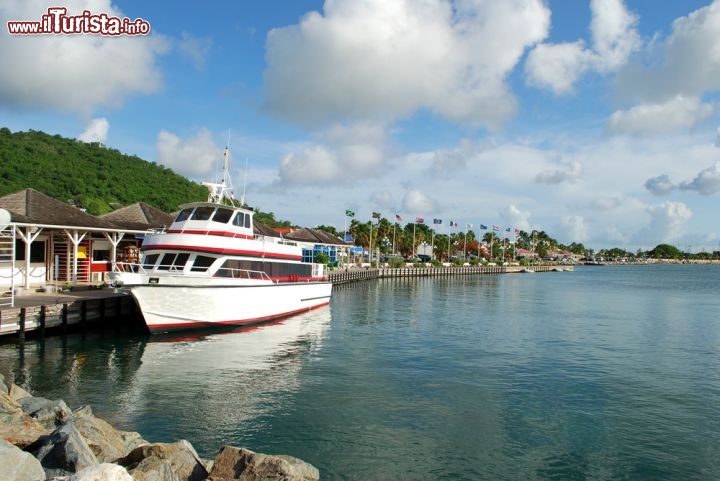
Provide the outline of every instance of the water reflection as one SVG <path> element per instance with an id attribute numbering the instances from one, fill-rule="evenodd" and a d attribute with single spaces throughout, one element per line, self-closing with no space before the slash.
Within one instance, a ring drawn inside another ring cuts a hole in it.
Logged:
<path id="1" fill-rule="evenodd" d="M 186 337 L 150 337 L 144 348 L 141 364 L 129 385 L 122 403 L 125 416 L 137 425 L 143 425 L 148 432 L 143 434 L 154 440 L 202 439 L 202 444 L 217 449 L 243 429 L 258 429 L 252 421 L 264 415 L 275 414 L 285 407 L 292 393 L 298 389 L 303 362 L 316 355 L 329 328 L 331 308 L 326 307 L 270 324 L 265 324 L 229 332 Z"/>
<path id="2" fill-rule="evenodd" d="M 183 438 L 215 450 L 231 439 L 239 430 L 260 428 L 251 421 L 264 415 L 276 414 L 288 403 L 292 393 L 298 389 L 303 362 L 316 356 L 329 329 L 331 307 L 325 307 L 272 323 L 230 331 L 173 336 L 134 336 L 105 334 L 79 335 L 30 341 L 22 345 L 0 345 L 0 373 L 36 395 L 65 400 L 72 409 L 89 403 L 97 414 L 122 429 L 137 430 L 150 441 L 172 441 Z"/>

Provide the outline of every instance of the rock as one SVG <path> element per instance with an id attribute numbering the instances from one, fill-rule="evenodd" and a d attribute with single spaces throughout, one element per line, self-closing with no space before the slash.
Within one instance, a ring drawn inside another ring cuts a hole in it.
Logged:
<path id="1" fill-rule="evenodd" d="M 14 383 L 10 384 L 9 394 L 12 399 L 16 401 L 23 398 L 32 397 L 30 393 Z"/>
<path id="2" fill-rule="evenodd" d="M 55 476 L 64 476 L 71 475 L 88 467 L 99 464 L 94 454 L 88 444 L 79 432 L 72 421 L 70 421 L 56 429 L 49 436 L 41 438 L 36 444 L 27 448 L 41 463 L 48 477 Z"/>
<path id="3" fill-rule="evenodd" d="M 268 480 L 291 481 L 319 481 L 319 471 L 313 466 L 299 459 L 289 456 L 260 454 L 246 449 L 229 446 L 224 446 L 214 460 L 213 467 L 207 481 L 263 481 Z"/>
<path id="4" fill-rule="evenodd" d="M 30 454 L 13 445 L 4 440 L 0 440 L 0 466 L 2 466 L 2 477 L 3 481 L 40 481 L 45 480 L 45 473 L 39 461 Z"/>
<path id="5" fill-rule="evenodd" d="M 134 481 L 132 477 L 125 468 L 122 467 L 115 464 L 103 463 L 83 469 L 83 470 L 69 477 L 67 481 Z"/>
<path id="6" fill-rule="evenodd" d="M 64 424 L 70 417 L 72 413 L 63 400 L 49 400 L 45 398 L 29 396 L 18 399 L 17 402 L 25 413 L 36 419 L 46 427 L 51 428 Z"/>
<path id="7" fill-rule="evenodd" d="M 6 385 L 4 375 L 0 373 L 0 392 L 2 392 L 6 394 L 8 394 L 8 386 Z"/>
<path id="8" fill-rule="evenodd" d="M 134 432 L 119 431 L 105 421 L 94 416 L 90 407 L 86 406 L 73 412 L 73 422 L 80 433 L 86 441 L 100 463 L 116 462 L 117 460 L 126 456 L 134 449 L 139 446 L 147 443 L 138 433 Z"/>
<path id="9" fill-rule="evenodd" d="M 168 460 L 151 457 L 142 461 L 133 469 L 130 472 L 134 481 L 178 481 L 178 477 L 175 473 L 171 464 Z"/>
<path id="10" fill-rule="evenodd" d="M 173 443 L 153 443 L 140 446 L 131 451 L 129 455 L 121 459 L 117 463 L 127 468 L 135 481 L 204 481 L 208 475 L 207 469 L 190 443 L 184 439 Z M 175 477 L 167 477 L 170 473 Z M 168 474 L 168 465 L 171 470 Z"/>
<path id="11" fill-rule="evenodd" d="M 7 392 L 0 391 L 0 423 L 5 423 L 9 424 L 22 422 L 27 417 L 20 405 L 15 400 L 11 398 Z"/>
<path id="12" fill-rule="evenodd" d="M 48 435 L 51 431 L 43 426 L 36 420 L 25 414 L 19 404 L 6 393 L 0 391 L 0 438 L 4 439 L 9 442 L 21 448 L 24 448 L 38 440 L 42 436 Z"/>
<path id="13" fill-rule="evenodd" d="M 33 421 L 28 417 L 28 422 L 16 424 L 4 424 L 0 423 L 0 438 L 22 449 L 24 449 L 36 443 L 40 438 L 48 436 L 52 431 L 45 428 L 41 425 Z"/>

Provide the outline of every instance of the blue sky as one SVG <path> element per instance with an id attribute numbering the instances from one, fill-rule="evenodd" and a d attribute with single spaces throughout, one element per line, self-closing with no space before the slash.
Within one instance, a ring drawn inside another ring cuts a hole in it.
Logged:
<path id="1" fill-rule="evenodd" d="M 463 229 L 468 224 L 544 230 L 563 243 L 580 242 L 591 248 L 620 247 L 634 251 L 667 242 L 694 252 L 720 249 L 717 202 L 720 191 L 720 1 L 590 0 L 365 0 L 217 2 L 70 0 L 62 4 L 75 16 L 83 11 L 149 22 L 152 32 L 146 36 L 60 35 L 9 35 L 6 21 L 38 21 L 54 2 L 0 0 L 2 68 L 0 72 L 0 124 L 16 131 L 32 129 L 103 144 L 166 166 L 194 180 L 213 180 L 222 150 L 229 138 L 236 197 L 245 189 L 247 203 L 303 226 L 346 224 L 345 209 L 355 210 L 357 219 L 369 220 L 373 210 L 387 217 L 442 219 L 441 233 L 452 219 Z"/>

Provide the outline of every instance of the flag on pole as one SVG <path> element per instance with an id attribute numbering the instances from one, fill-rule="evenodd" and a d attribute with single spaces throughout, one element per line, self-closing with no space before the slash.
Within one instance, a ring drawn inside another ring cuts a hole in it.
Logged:
<path id="1" fill-rule="evenodd" d="M 499 232 L 500 230 L 499 226 L 495 225 L 493 225 L 492 228 L 493 231 Z"/>
<path id="2" fill-rule="evenodd" d="M 473 225 L 469 223 L 467 224 L 466 225 L 466 229 L 472 229 Z"/>
<path id="3" fill-rule="evenodd" d="M 424 218 L 418 217 L 416 217 L 415 222 L 418 223 L 423 224 L 424 222 Z"/>
<path id="4" fill-rule="evenodd" d="M 373 212 L 372 214 L 372 218 L 377 218 L 377 219 L 381 218 L 381 214 L 377 212 Z"/>
<path id="5" fill-rule="evenodd" d="M 354 217 L 355 215 L 355 213 L 351 210 L 346 210 L 345 213 L 346 216 L 350 217 Z"/>
<path id="6" fill-rule="evenodd" d="M 403 220 L 403 219 L 400 215 L 396 214 L 395 216 L 395 220 L 398 222 L 404 221 Z"/>
<path id="7" fill-rule="evenodd" d="M 520 234 L 520 230 L 516 228 L 514 230 L 514 234 L 515 236 L 519 236 Z"/>
<path id="8" fill-rule="evenodd" d="M 509 226 L 507 229 L 506 227 L 506 232 L 511 232 L 511 228 Z"/>
<path id="9" fill-rule="evenodd" d="M 438 219 L 434 218 L 433 221 L 434 224 L 442 224 L 442 220 L 440 219 Z"/>
<path id="10" fill-rule="evenodd" d="M 489 228 L 486 225 L 480 224 L 480 229 L 482 230 L 486 230 Z"/>
<path id="11" fill-rule="evenodd" d="M 450 223 L 450 227 L 458 227 L 458 223 L 451 220 Z"/>

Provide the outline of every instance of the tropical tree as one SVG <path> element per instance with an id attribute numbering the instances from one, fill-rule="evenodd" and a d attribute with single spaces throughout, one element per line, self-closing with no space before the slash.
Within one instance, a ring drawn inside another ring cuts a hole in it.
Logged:
<path id="1" fill-rule="evenodd" d="M 667 244 L 658 244 L 655 248 L 648 252 L 649 256 L 658 259 L 676 259 L 681 258 L 683 254 L 677 247 Z"/>

